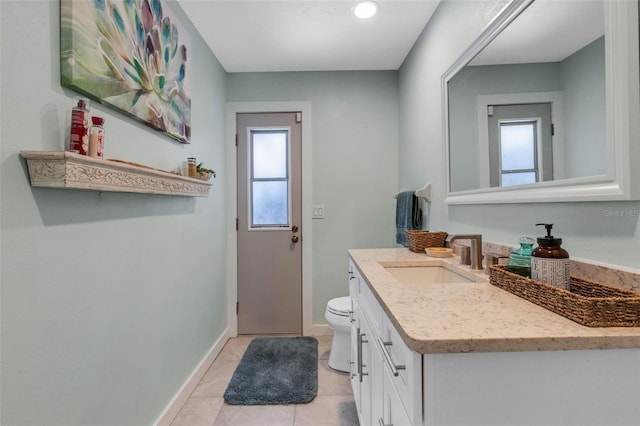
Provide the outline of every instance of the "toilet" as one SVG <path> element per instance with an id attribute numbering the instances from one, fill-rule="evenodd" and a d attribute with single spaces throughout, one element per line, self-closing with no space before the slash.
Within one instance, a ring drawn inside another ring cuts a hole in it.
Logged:
<path id="1" fill-rule="evenodd" d="M 325 314 L 325 318 L 330 327 L 334 330 L 334 334 L 328 364 L 332 369 L 345 372 L 349 372 L 350 354 L 350 331 L 351 327 L 350 316 L 352 309 L 350 296 L 331 299 L 327 304 Z"/>

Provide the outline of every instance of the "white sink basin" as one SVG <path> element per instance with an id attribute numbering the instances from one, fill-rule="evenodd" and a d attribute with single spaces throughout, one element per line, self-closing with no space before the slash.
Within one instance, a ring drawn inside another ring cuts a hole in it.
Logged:
<path id="1" fill-rule="evenodd" d="M 475 281 L 441 266 L 427 266 L 413 267 L 386 267 L 385 270 L 396 279 L 402 283 L 409 284 L 423 284 L 446 283 L 462 283 L 475 282 Z"/>

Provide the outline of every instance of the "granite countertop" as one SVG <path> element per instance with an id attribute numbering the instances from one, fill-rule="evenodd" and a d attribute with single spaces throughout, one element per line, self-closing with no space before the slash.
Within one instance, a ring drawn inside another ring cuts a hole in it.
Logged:
<path id="1" fill-rule="evenodd" d="M 640 327 L 625 327 L 595 328 L 583 326 L 496 287 L 490 284 L 483 271 L 471 271 L 469 267 L 458 264 L 459 258 L 455 256 L 442 259 L 431 258 L 421 253 L 415 253 L 403 248 L 386 249 L 349 249 L 349 254 L 386 313 L 409 348 L 419 353 L 500 352 L 640 348 Z M 450 264 L 460 272 L 481 282 L 437 284 L 406 284 L 398 281 L 386 271 L 384 267 L 428 266 Z"/>

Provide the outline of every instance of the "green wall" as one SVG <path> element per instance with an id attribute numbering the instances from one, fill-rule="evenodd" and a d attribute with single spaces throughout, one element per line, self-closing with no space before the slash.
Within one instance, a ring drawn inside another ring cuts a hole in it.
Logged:
<path id="1" fill-rule="evenodd" d="M 325 219 L 313 220 L 313 324 L 325 324 L 324 311 L 329 298 L 348 295 L 347 266 L 347 250 L 351 248 L 388 247 L 394 245 L 395 225 L 395 202 L 392 195 L 398 191 L 397 177 L 398 129 L 398 97 L 397 72 L 393 71 L 357 72 L 238 73 L 230 73 L 227 82 L 228 100 L 241 102 L 266 101 L 310 101 L 312 105 L 312 169 L 302 172 L 312 174 L 312 203 L 325 205 Z"/>
<path id="2" fill-rule="evenodd" d="M 573 177 L 593 176 L 600 174 L 604 175 L 607 171 L 606 156 L 602 154 L 607 152 L 606 143 L 606 99 L 605 76 L 605 56 L 604 37 L 602 37 L 562 61 L 560 70 L 561 80 L 564 95 L 565 141 L 565 151 L 566 176 Z"/>
<path id="3" fill-rule="evenodd" d="M 92 103 L 92 112 L 105 118 L 105 155 L 170 170 L 192 155 L 219 171 L 209 198 L 196 198 L 32 188 L 29 184 L 25 161 L 18 156 L 20 150 L 62 150 L 74 93 L 61 88 L 59 81 L 59 2 L 49 0 L 27 1 L 0 1 L 1 33 L 1 241 L 1 389 L 1 425 L 141 425 L 154 423 L 198 364 L 226 330 L 227 318 L 225 271 L 224 174 L 225 72 L 176 4 L 171 5 L 192 33 L 192 113 L 192 145 L 183 145 L 113 111 Z"/>

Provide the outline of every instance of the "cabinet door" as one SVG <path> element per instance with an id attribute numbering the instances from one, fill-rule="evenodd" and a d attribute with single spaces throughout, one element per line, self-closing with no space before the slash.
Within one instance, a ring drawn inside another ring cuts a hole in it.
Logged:
<path id="1" fill-rule="evenodd" d="M 383 412 L 381 417 L 376 419 L 376 425 L 387 426 L 413 426 L 406 412 L 398 394 L 392 382 L 391 376 L 387 370 L 384 370 L 383 375 Z"/>
<path id="2" fill-rule="evenodd" d="M 366 425 L 370 424 L 371 418 L 371 382 L 370 380 L 371 338 L 370 332 L 366 322 L 363 318 L 360 304 L 356 301 L 352 300 L 353 312 L 352 316 L 351 337 L 351 346 L 350 377 L 354 399 L 357 409 L 359 420 L 361 425 Z"/>
<path id="3" fill-rule="evenodd" d="M 358 372 L 359 368 L 358 361 L 360 359 L 358 337 L 360 332 L 360 323 L 361 313 L 359 305 L 356 299 L 352 297 L 351 331 L 350 364 L 350 377 L 354 399 L 360 416 L 361 401 L 360 384 Z"/>
<path id="4" fill-rule="evenodd" d="M 372 331 L 370 350 L 370 355 L 369 376 L 371 387 L 371 420 L 374 425 L 379 425 L 379 419 L 383 417 L 384 389 L 384 366 L 383 355 L 380 351 L 379 346 L 375 343 L 377 335 Z"/>
<path id="5" fill-rule="evenodd" d="M 361 323 L 359 339 L 360 351 L 361 355 L 359 377 L 360 384 L 361 420 L 361 424 L 367 425 L 372 424 L 371 410 L 372 406 L 371 371 L 371 346 L 373 342 L 371 333 L 367 323 L 364 319 Z"/>

